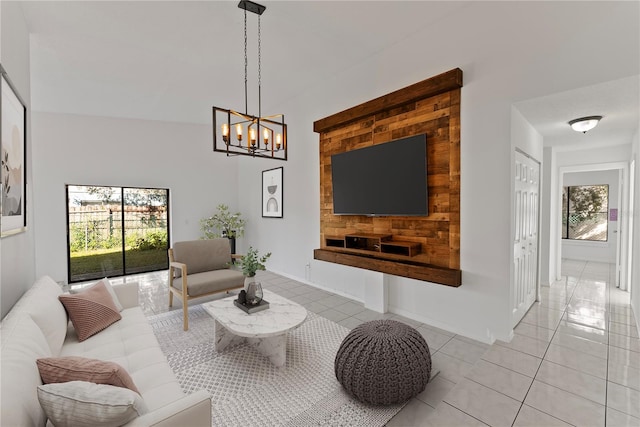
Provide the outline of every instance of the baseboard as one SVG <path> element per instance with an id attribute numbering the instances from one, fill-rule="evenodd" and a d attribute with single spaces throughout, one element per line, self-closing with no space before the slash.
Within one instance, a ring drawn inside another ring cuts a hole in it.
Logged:
<path id="1" fill-rule="evenodd" d="M 495 338 L 493 335 L 489 336 L 482 336 L 457 328 L 453 328 L 449 325 L 419 316 L 407 311 L 391 305 L 388 309 L 388 313 L 400 315 L 419 322 L 448 331 L 452 333 L 476 340 L 477 341 L 488 344 L 493 344 Z M 302 278 L 283 272 L 269 269 L 268 271 L 313 287 L 345 297 L 364 304 L 364 301 L 351 295 L 334 289 L 322 286 Z M 513 337 L 513 330 L 511 330 L 508 340 L 509 342 Z"/>
<path id="2" fill-rule="evenodd" d="M 389 306 L 389 312 L 400 315 L 425 324 L 426 325 L 442 329 L 451 333 L 465 337 L 490 345 L 497 339 L 487 330 L 487 336 L 479 335 L 474 333 L 457 327 L 420 316 L 395 306 Z M 511 338 L 513 335 L 513 329 L 511 332 Z"/>
<path id="3" fill-rule="evenodd" d="M 268 271 L 273 273 L 299 282 L 316 288 L 321 290 L 345 297 L 350 299 L 364 304 L 364 300 L 353 295 L 331 288 L 326 287 L 302 278 L 286 273 L 280 271 L 274 270 L 269 269 Z"/>

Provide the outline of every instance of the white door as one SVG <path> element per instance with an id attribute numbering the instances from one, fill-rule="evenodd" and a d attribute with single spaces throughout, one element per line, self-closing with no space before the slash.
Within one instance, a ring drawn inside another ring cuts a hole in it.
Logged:
<path id="1" fill-rule="evenodd" d="M 519 152 L 515 152 L 515 180 L 514 211 L 515 217 L 513 274 L 511 290 L 512 328 L 519 322 L 536 299 L 538 276 L 538 243 L 540 164 L 535 160 Z"/>
<path id="2" fill-rule="evenodd" d="M 635 159 L 631 161 L 629 171 L 629 195 L 627 208 L 628 214 L 626 217 L 628 218 L 627 227 L 627 250 L 625 259 L 627 272 L 623 284 L 622 289 L 625 290 L 630 291 L 633 278 L 632 279 L 633 265 L 633 247 L 634 219 L 634 214 L 637 210 L 634 199 L 635 193 Z"/>
<path id="3" fill-rule="evenodd" d="M 623 257 L 627 247 L 623 248 L 623 242 L 625 242 L 623 231 L 626 227 L 624 211 L 625 213 L 625 203 L 624 198 L 625 190 L 624 169 L 618 169 L 618 181 L 619 185 L 618 192 L 618 205 L 614 207 L 618 210 L 617 222 L 616 220 L 613 224 L 609 215 L 608 216 L 608 227 L 616 226 L 613 231 L 615 240 L 616 250 L 616 261 L 615 284 L 619 289 L 624 281 L 623 274 Z M 611 211 L 611 205 L 609 205 L 609 214 Z"/>

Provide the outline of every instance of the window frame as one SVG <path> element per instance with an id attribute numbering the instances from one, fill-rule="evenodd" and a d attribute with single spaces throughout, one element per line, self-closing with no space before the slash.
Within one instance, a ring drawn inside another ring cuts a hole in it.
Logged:
<path id="1" fill-rule="evenodd" d="M 121 218 L 122 224 L 126 223 L 125 216 L 125 199 L 124 195 L 126 190 L 159 190 L 166 191 L 166 212 L 167 248 L 171 247 L 171 222 L 170 207 L 171 193 L 169 188 L 108 185 L 74 184 L 65 184 L 66 236 L 67 256 L 67 283 L 71 284 L 100 279 L 101 278 L 72 280 L 71 267 L 70 211 L 69 206 L 69 187 L 105 187 L 118 188 L 120 192 Z M 168 269 L 168 254 L 167 257 L 167 267 L 151 269 L 143 271 L 127 272 L 126 259 L 126 230 L 123 224 L 122 232 L 122 245 L 121 249 L 122 255 L 122 274 L 111 277 L 122 277 L 135 274 L 147 273 L 157 271 L 162 271 Z"/>
<path id="2" fill-rule="evenodd" d="M 564 198 L 561 202 L 561 221 L 566 216 L 566 224 L 562 224 L 563 229 L 561 238 L 563 242 L 586 242 L 598 244 L 608 243 L 609 239 L 609 208 L 610 188 L 610 184 L 581 184 L 579 185 L 563 185 L 563 196 L 566 190 L 566 204 Z M 601 214 L 605 214 L 606 220 L 606 234 L 604 240 L 594 239 L 581 239 L 569 237 L 570 217 L 571 212 L 570 209 L 570 194 L 571 188 L 577 188 L 579 187 L 606 187 L 607 198 L 606 203 L 601 210 L 596 213 Z"/>

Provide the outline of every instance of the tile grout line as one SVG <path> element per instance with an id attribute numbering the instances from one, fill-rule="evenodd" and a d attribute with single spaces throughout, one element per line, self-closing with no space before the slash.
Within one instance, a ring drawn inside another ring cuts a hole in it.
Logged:
<path id="1" fill-rule="evenodd" d="M 515 423 L 521 410 L 525 403 L 527 397 L 535 381 L 541 366 L 544 361 L 550 346 L 557 333 L 560 323 L 562 319 L 567 312 L 567 308 L 572 299 L 576 289 L 580 283 L 583 274 L 585 269 L 588 262 L 585 262 L 584 266 L 583 266 L 578 280 L 571 293 L 571 296 L 569 297 L 569 301 L 563 310 L 563 314 L 560 320 L 556 326 L 553 331 L 554 331 L 550 341 L 548 343 L 544 353 L 541 359 L 540 365 L 537 368 L 532 381 L 524 396 L 515 418 L 512 424 L 512 427 Z M 560 419 L 550 414 L 542 411 L 536 408 L 533 408 L 540 411 L 553 418 Z M 564 420 L 560 420 L 564 422 L 568 422 Z"/>
<path id="2" fill-rule="evenodd" d="M 476 417 L 453 405 L 443 400 L 443 401 L 439 402 L 442 404 L 445 404 L 455 409 L 476 420 L 484 425 L 491 427 L 490 425 Z"/>
<path id="3" fill-rule="evenodd" d="M 605 399 L 604 426 L 606 427 L 607 423 L 608 401 L 608 394 L 609 372 L 610 343 L 610 327 L 611 303 L 611 289 L 610 285 L 611 273 L 611 265 L 610 263 L 609 268 L 607 284 L 606 301 L 605 300 L 606 310 L 606 316 L 607 338 L 607 357 L 605 387 Z"/>

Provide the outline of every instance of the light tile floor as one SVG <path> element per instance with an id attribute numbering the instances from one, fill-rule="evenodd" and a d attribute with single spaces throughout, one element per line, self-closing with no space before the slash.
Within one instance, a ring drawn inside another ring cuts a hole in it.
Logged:
<path id="1" fill-rule="evenodd" d="M 562 269 L 563 279 L 541 290 L 541 301 L 535 303 L 515 330 L 515 336 L 509 343 L 497 341 L 491 346 L 394 314 L 381 314 L 364 308 L 363 304 L 269 272 L 259 272 L 258 278 L 266 288 L 303 305 L 309 310 L 350 329 L 365 321 L 384 318 L 402 321 L 415 327 L 425 338 L 430 347 L 433 366 L 441 372 L 427 387 L 425 391 L 412 400 L 389 422 L 387 426 L 568 426 L 640 426 L 640 340 L 627 292 L 620 291 L 611 284 L 615 266 L 605 263 L 563 260 Z M 113 284 L 123 280 L 140 282 L 140 304 L 147 315 L 168 311 L 167 271 L 130 276 L 125 279 L 113 279 Z M 191 304 L 203 303 L 207 299 L 197 299 Z M 180 309 L 179 299 L 173 309 Z"/>

